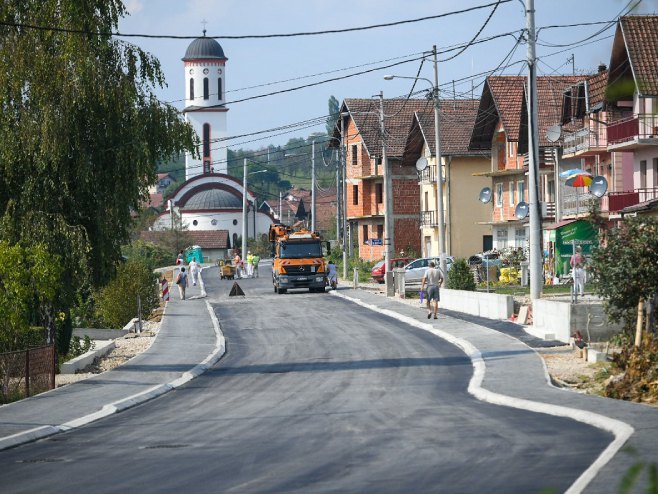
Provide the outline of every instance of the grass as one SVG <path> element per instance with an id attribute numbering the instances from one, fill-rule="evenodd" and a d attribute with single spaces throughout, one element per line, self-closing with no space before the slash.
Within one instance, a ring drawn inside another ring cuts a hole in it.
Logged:
<path id="1" fill-rule="evenodd" d="M 518 285 L 495 285 L 490 283 L 490 291 L 492 288 L 494 292 L 498 294 L 511 295 L 529 295 L 531 288 Z M 543 295 L 562 295 L 571 293 L 571 285 L 545 285 L 543 288 Z M 486 284 L 481 284 L 477 287 L 486 289 Z"/>

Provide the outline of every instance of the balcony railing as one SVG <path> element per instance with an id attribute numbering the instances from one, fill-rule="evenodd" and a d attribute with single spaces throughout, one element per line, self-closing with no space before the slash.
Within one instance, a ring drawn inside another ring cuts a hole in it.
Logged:
<path id="1" fill-rule="evenodd" d="M 542 219 L 551 218 L 555 218 L 556 212 L 556 207 L 555 202 L 540 202 L 541 214 Z"/>
<path id="2" fill-rule="evenodd" d="M 638 139 L 655 139 L 658 145 L 658 115 L 654 114 L 639 114 L 609 124 L 607 128 L 607 135 L 608 145 L 620 144 Z"/>
<path id="3" fill-rule="evenodd" d="M 436 181 L 436 165 L 431 165 L 426 167 L 423 171 L 419 173 L 419 179 L 421 183 L 432 183 Z"/>
<path id="4" fill-rule="evenodd" d="M 575 132 L 567 134 L 564 137 L 563 154 L 568 155 L 586 152 L 592 150 L 604 150 L 607 146 L 607 137 L 605 127 L 602 126 L 597 129 L 593 129 L 589 127 L 585 127 Z"/>
<path id="5" fill-rule="evenodd" d="M 435 218 L 435 210 L 431 210 L 427 211 L 420 211 L 420 227 L 436 227 L 437 225 Z"/>
<path id="6" fill-rule="evenodd" d="M 608 192 L 608 207 L 610 212 L 617 212 L 627 207 L 636 205 L 640 203 L 655 199 L 658 199 L 658 188 L 641 188 L 643 189 L 638 189 L 628 192 Z"/>

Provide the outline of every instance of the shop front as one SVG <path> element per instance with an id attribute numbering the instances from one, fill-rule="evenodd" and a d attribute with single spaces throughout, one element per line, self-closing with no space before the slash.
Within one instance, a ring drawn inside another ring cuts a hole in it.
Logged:
<path id="1" fill-rule="evenodd" d="M 549 244 L 548 249 L 548 263 L 550 268 L 552 268 L 552 275 L 556 277 L 565 276 L 569 274 L 570 270 L 570 259 L 573 253 L 574 246 L 581 246 L 583 255 L 587 258 L 590 257 L 593 248 L 598 245 L 598 237 L 596 229 L 589 221 L 583 220 L 569 220 L 564 222 L 558 223 L 550 227 L 547 227 Z"/>

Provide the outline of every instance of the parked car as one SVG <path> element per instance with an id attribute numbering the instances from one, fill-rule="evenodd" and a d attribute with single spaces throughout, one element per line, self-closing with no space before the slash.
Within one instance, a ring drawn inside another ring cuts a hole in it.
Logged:
<path id="1" fill-rule="evenodd" d="M 373 280 L 379 283 L 384 283 L 385 269 L 384 271 L 385 260 L 381 260 L 372 268 L 371 272 L 371 276 Z M 405 257 L 396 258 L 390 259 L 390 270 L 397 268 L 402 268 L 415 259 L 411 258 Z"/>
<path id="2" fill-rule="evenodd" d="M 431 261 L 434 261 L 437 268 L 440 268 L 440 257 L 428 257 L 426 258 L 420 258 L 413 261 L 405 266 L 405 284 L 420 284 L 423 276 L 428 268 Z M 451 256 L 446 256 L 446 266 L 448 273 L 455 259 Z"/>

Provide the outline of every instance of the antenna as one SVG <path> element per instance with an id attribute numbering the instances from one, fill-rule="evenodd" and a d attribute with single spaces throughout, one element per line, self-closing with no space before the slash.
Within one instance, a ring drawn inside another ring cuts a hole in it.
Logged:
<path id="1" fill-rule="evenodd" d="M 526 218 L 529 212 L 529 207 L 527 203 L 523 201 L 519 202 L 521 203 L 518 203 L 515 209 L 515 217 L 520 220 Z"/>
<path id="2" fill-rule="evenodd" d="M 547 130 L 546 135 L 546 139 L 550 142 L 555 142 L 559 140 L 561 136 L 561 126 L 556 124 L 552 126 Z"/>
<path id="3" fill-rule="evenodd" d="M 484 204 L 486 204 L 490 202 L 492 198 L 492 192 L 491 188 L 487 187 L 485 187 L 480 191 L 479 196 L 479 201 L 483 203 Z"/>
<path id="4" fill-rule="evenodd" d="M 607 179 L 601 175 L 594 177 L 590 186 L 589 187 L 589 192 L 598 198 L 602 197 L 607 191 L 608 185 Z"/>

